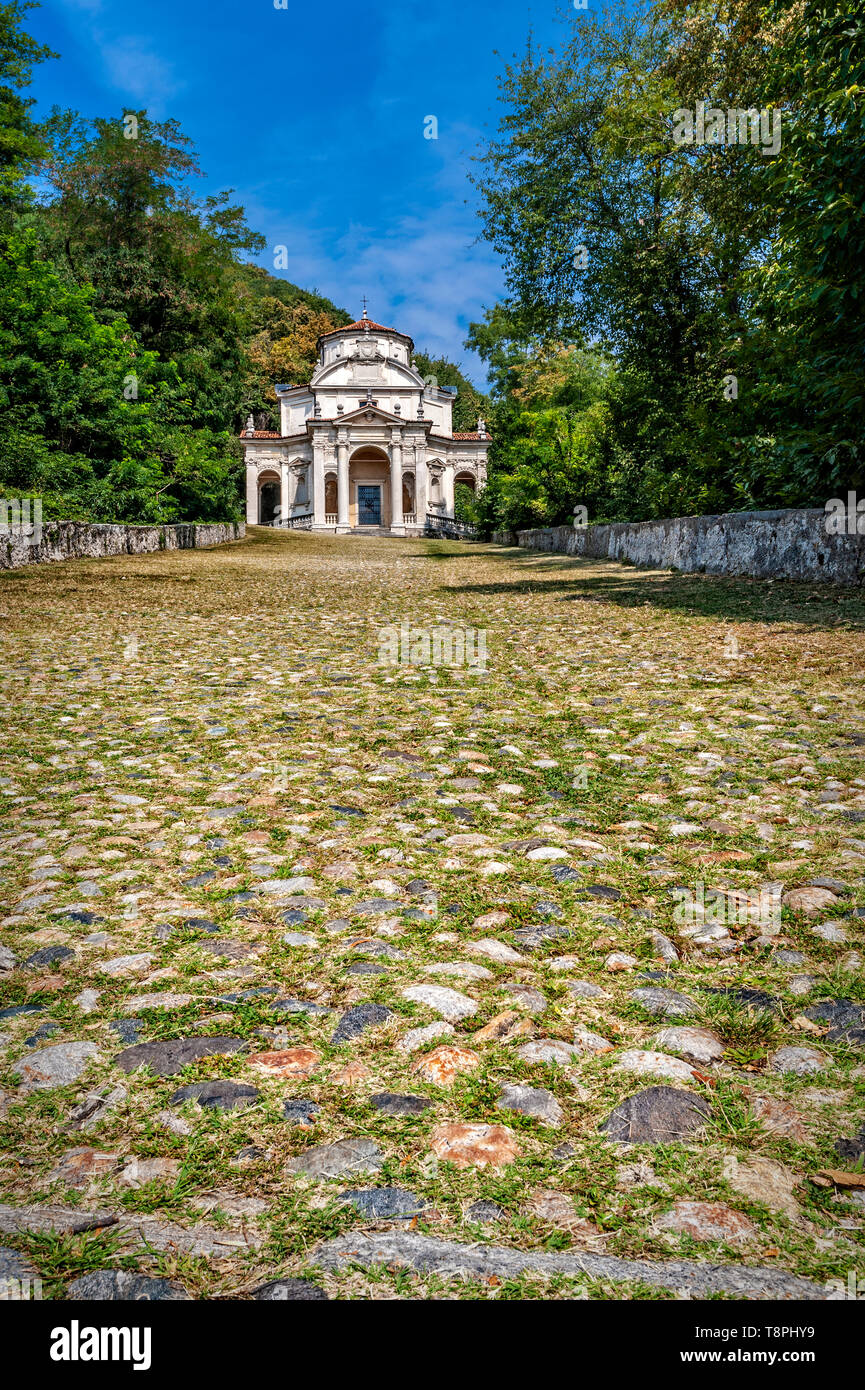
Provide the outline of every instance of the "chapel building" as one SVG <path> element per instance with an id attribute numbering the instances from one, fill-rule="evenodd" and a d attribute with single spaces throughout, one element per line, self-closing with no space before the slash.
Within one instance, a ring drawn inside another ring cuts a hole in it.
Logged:
<path id="1" fill-rule="evenodd" d="M 280 409 L 280 433 L 256 430 L 251 416 L 242 437 L 246 457 L 246 522 L 336 532 L 382 532 L 396 536 L 419 535 L 437 519 L 454 518 L 454 486 L 465 483 L 476 493 L 485 487 L 489 438 L 482 418 L 476 431 L 454 433 L 451 420 L 456 390 L 422 378 L 412 360 L 413 342 L 409 336 L 371 321 L 364 310 L 362 320 L 326 333 L 318 341 L 318 362 L 309 385 L 276 385 Z"/>

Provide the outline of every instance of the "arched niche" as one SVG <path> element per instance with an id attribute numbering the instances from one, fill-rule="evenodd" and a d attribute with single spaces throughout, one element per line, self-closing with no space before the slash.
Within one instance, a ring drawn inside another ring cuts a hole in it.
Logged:
<path id="1" fill-rule="evenodd" d="M 279 472 L 271 468 L 267 468 L 259 472 L 257 481 L 258 489 L 258 522 L 262 525 L 272 525 L 279 515 L 281 492 L 281 484 Z"/>

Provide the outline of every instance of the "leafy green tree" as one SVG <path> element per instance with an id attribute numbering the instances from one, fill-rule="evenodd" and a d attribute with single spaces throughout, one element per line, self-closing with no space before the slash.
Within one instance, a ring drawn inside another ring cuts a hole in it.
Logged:
<path id="1" fill-rule="evenodd" d="M 793 504 L 806 498 L 817 505 L 841 488 L 865 488 L 865 203 L 865 14 L 837 0 L 808 0 L 796 10 L 767 70 L 766 86 L 783 84 L 788 100 L 780 155 L 759 171 L 760 195 L 778 211 L 776 234 L 747 279 L 761 330 L 743 345 L 743 370 L 752 374 L 763 410 L 766 432 L 777 440 L 771 456 L 750 447 L 742 465 L 756 475 L 753 486 L 768 485 L 772 495 Z M 776 18 L 783 8 L 775 3 L 769 11 Z"/>
<path id="2" fill-rule="evenodd" d="M 0 487 L 6 496 L 41 494 L 45 515 L 131 521 L 168 520 L 182 514 L 182 520 L 225 519 L 236 514 L 236 488 L 229 437 L 172 431 L 170 420 L 175 408 L 171 386 L 154 353 L 143 351 L 124 319 L 99 324 L 92 310 L 93 290 L 68 284 L 45 260 L 37 237 L 31 232 L 0 239 Z"/>
<path id="3" fill-rule="evenodd" d="M 515 395 L 523 382 L 522 371 L 530 361 L 544 351 L 543 337 L 534 333 L 517 305 L 508 302 L 497 304 L 485 313 L 483 320 L 470 324 L 466 346 L 475 350 L 486 364 L 491 387 L 490 405 L 486 416 L 491 434 L 491 443 L 488 453 L 488 484 L 477 503 L 479 524 L 487 532 L 516 524 L 503 510 L 501 482 L 513 465 L 514 449 L 521 437 L 524 408 Z"/>
<path id="4" fill-rule="evenodd" d="M 259 428 L 279 428 L 279 411 L 274 387 L 276 383 L 303 384 L 309 382 L 317 362 L 317 344 L 320 336 L 352 320 L 348 315 L 317 295 L 308 296 L 288 282 L 277 281 L 258 267 L 249 267 L 257 273 L 250 281 L 253 294 L 248 303 L 247 369 L 242 409 L 248 414 L 251 410 Z M 289 293 L 273 293 L 271 287 L 284 285 Z"/>
<path id="5" fill-rule="evenodd" d="M 533 52 L 504 70 L 500 130 L 481 155 L 483 231 L 505 260 L 509 296 L 468 339 L 491 364 L 494 393 L 494 471 L 521 469 L 521 441 L 534 433 L 524 414 L 562 404 L 543 385 L 561 347 L 596 350 L 616 365 L 605 386 L 606 514 L 636 517 L 772 505 L 813 505 L 844 484 L 862 486 L 865 359 L 861 281 L 863 226 L 863 44 L 865 21 L 837 0 L 658 0 L 635 9 L 621 2 L 595 17 L 579 15 L 559 55 Z M 700 101 L 723 110 L 761 108 L 782 116 L 781 149 L 769 152 L 751 142 L 676 146 L 671 113 Z M 535 401 L 525 391 L 532 377 L 542 387 Z M 551 497 L 531 505 L 549 513 Z"/>
<path id="6" fill-rule="evenodd" d="M 559 58 L 528 52 L 520 63 L 507 68 L 501 84 L 504 109 L 498 135 L 484 151 L 480 178 L 484 232 L 504 257 L 510 295 L 507 317 L 516 324 L 531 360 L 548 353 L 550 343 L 587 345 L 616 363 L 616 400 L 628 402 L 628 412 L 612 407 L 607 415 L 610 453 L 631 476 L 664 477 L 663 504 L 681 512 L 706 492 L 705 475 L 711 469 L 725 475 L 726 459 L 708 458 L 700 438 L 724 412 L 723 383 L 732 309 L 723 283 L 724 248 L 715 247 L 697 189 L 687 187 L 686 162 L 671 139 L 671 113 L 678 103 L 671 65 L 676 43 L 669 23 L 655 6 L 636 12 L 623 2 L 597 18 L 580 15 Z M 651 516 L 661 501 L 644 485 L 637 494 Z"/>
<path id="7" fill-rule="evenodd" d="M 230 203 L 230 191 L 194 200 L 185 182 L 200 173 L 191 144 L 174 121 L 154 122 L 143 112 L 129 112 L 115 120 L 85 120 L 76 114 L 54 110 L 42 129 L 49 149 L 39 169 L 50 191 L 43 208 L 47 250 L 75 284 L 93 284 L 100 316 L 107 322 L 121 315 L 145 349 L 155 352 L 162 363 L 174 363 L 185 388 L 182 419 L 190 428 L 237 429 L 246 362 L 243 344 L 247 333 L 243 300 L 239 292 L 240 253 L 262 249 L 265 240 L 247 227 L 242 209 Z"/>
<path id="8" fill-rule="evenodd" d="M 31 113 L 33 99 L 19 95 L 30 83 L 33 65 L 57 56 L 46 46 L 39 44 L 20 27 L 27 10 L 38 7 L 24 0 L 9 0 L 0 4 L 0 217 L 6 217 L 10 208 L 19 206 L 29 198 L 30 190 L 23 177 L 43 153 L 43 145 Z"/>
<path id="9" fill-rule="evenodd" d="M 488 361 L 494 386 L 491 426 L 493 440 L 489 458 L 490 482 L 475 508 L 479 524 L 484 531 L 569 522 L 577 505 L 586 506 L 595 520 L 610 513 L 610 424 L 604 403 L 612 389 L 613 363 L 604 354 L 577 344 L 547 341 L 526 331 L 525 322 L 503 305 L 497 305 L 482 324 L 472 324 L 469 342 Z"/>
<path id="10" fill-rule="evenodd" d="M 425 381 L 432 380 L 441 388 L 457 387 L 457 394 L 454 400 L 452 416 L 454 432 L 472 432 L 476 430 L 479 416 L 486 418 L 488 407 L 488 398 L 476 389 L 457 365 L 442 357 L 434 358 L 422 352 L 415 351 L 414 362 L 418 371 Z"/>

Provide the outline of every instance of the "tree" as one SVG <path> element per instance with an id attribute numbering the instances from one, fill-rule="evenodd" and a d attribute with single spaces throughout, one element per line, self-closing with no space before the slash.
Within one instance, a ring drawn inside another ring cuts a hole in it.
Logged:
<path id="1" fill-rule="evenodd" d="M 0 4 L 0 215 L 26 201 L 31 193 L 23 178 L 42 153 L 43 146 L 31 114 L 33 99 L 20 96 L 20 92 L 30 84 L 33 65 L 57 56 L 47 46 L 39 44 L 20 27 L 27 10 L 38 7 L 26 0 L 9 0 Z"/>
<path id="2" fill-rule="evenodd" d="M 424 380 L 442 387 L 457 387 L 457 393 L 453 403 L 452 420 L 454 432 L 476 432 L 479 415 L 485 417 L 488 412 L 488 398 L 476 389 L 457 365 L 442 357 L 434 358 L 417 350 L 414 355 L 415 366 Z"/>
<path id="3" fill-rule="evenodd" d="M 865 260 L 865 102 L 865 15 L 836 0 L 809 0 L 793 15 L 766 75 L 766 85 L 783 83 L 789 101 L 780 156 L 760 171 L 760 194 L 779 212 L 775 236 L 747 281 L 762 329 L 743 350 L 744 367 L 755 376 L 769 428 L 779 442 L 771 460 L 773 492 L 784 500 L 798 501 L 803 493 L 820 502 L 840 489 L 865 487 L 865 293 L 861 271 Z M 758 454 L 751 466 L 761 466 Z"/>
<path id="4" fill-rule="evenodd" d="M 671 113 L 678 103 L 672 62 L 675 46 L 670 25 L 655 6 L 636 12 L 623 3 L 596 19 L 580 16 L 559 59 L 527 53 L 520 64 L 507 68 L 501 87 L 505 108 L 498 134 L 481 156 L 486 172 L 482 179 L 484 233 L 504 256 L 510 294 L 510 317 L 530 343 L 528 355 L 546 359 L 554 343 L 592 348 L 616 362 L 618 399 L 628 399 L 629 414 L 612 409 L 607 416 L 614 446 L 630 471 L 677 480 L 677 491 L 665 488 L 664 503 L 682 511 L 704 493 L 707 470 L 726 472 L 726 459 L 707 458 L 701 434 L 713 435 L 714 422 L 724 409 L 723 378 L 729 368 L 727 342 L 736 310 L 727 287 L 729 248 L 715 246 L 697 188 L 686 179 L 686 163 L 671 139 Z M 641 488 L 646 514 L 654 514 L 655 501 Z M 650 437 L 641 426 L 649 418 L 657 427 Z"/>
<path id="5" fill-rule="evenodd" d="M 857 486 L 863 472 L 863 297 L 860 290 L 865 215 L 855 193 L 864 175 L 861 56 L 865 22 L 833 0 L 660 0 L 635 11 L 621 2 L 594 19 L 581 14 L 559 56 L 528 54 L 503 74 L 500 130 L 481 155 L 483 232 L 504 256 L 509 294 L 482 326 L 472 325 L 473 342 L 493 366 L 498 468 L 518 453 L 523 407 L 536 408 L 527 385 L 549 386 L 565 348 L 597 350 L 616 365 L 606 384 L 607 507 L 615 514 L 636 517 L 759 505 L 815 505 L 843 481 Z M 726 110 L 764 110 L 784 122 L 780 149 L 731 138 L 727 124 L 719 143 L 677 145 L 673 112 L 700 102 Z"/>
<path id="6" fill-rule="evenodd" d="M 261 295 L 249 307 L 249 321 L 252 332 L 248 345 L 248 364 L 244 393 L 244 407 L 258 418 L 262 416 L 268 426 L 275 423 L 279 413 L 274 409 L 276 399 L 274 384 L 281 383 L 300 385 L 309 382 L 317 363 L 317 344 L 319 337 L 341 325 L 340 319 L 350 322 L 347 315 L 314 307 L 302 299 L 287 303 L 273 295 Z"/>
<path id="7" fill-rule="evenodd" d="M 39 170 L 50 191 L 43 205 L 46 248 L 74 284 L 93 284 L 100 316 L 107 322 L 122 315 L 144 348 L 175 364 L 185 391 L 182 417 L 189 428 L 237 429 L 245 363 L 243 344 L 247 330 L 239 288 L 240 253 L 263 248 L 264 239 L 247 227 L 242 209 L 230 203 L 230 191 L 195 200 L 186 189 L 185 180 L 200 173 L 191 144 L 174 121 L 154 122 L 143 112 L 131 112 L 116 120 L 87 119 L 55 109 L 43 128 L 48 150 Z"/>
<path id="8" fill-rule="evenodd" d="M 45 260 L 35 234 L 5 236 L 0 244 L 0 489 L 6 497 L 37 493 L 43 498 L 43 515 L 109 520 L 218 520 L 237 514 L 229 440 L 201 432 L 191 435 L 171 430 L 172 386 L 153 353 L 143 351 L 125 320 L 99 324 L 92 310 L 92 289 L 68 285 Z"/>

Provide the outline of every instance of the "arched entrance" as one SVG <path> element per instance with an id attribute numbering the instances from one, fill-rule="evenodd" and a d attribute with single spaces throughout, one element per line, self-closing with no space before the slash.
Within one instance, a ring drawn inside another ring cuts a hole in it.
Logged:
<path id="1" fill-rule="evenodd" d="M 380 447 L 368 445 L 359 448 L 352 454 L 349 464 L 349 522 L 352 527 L 374 527 L 390 525 L 390 465 L 387 453 Z"/>
<path id="2" fill-rule="evenodd" d="M 274 471 L 264 471 L 258 477 L 258 522 L 262 525 L 272 525 L 279 514 L 281 491 L 279 474 Z"/>
<path id="3" fill-rule="evenodd" d="M 472 506 L 476 492 L 476 481 L 473 473 L 462 471 L 456 474 L 454 478 L 454 516 L 457 521 L 470 523 L 472 519 Z"/>

